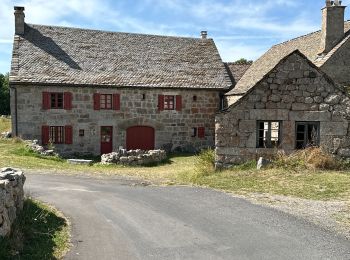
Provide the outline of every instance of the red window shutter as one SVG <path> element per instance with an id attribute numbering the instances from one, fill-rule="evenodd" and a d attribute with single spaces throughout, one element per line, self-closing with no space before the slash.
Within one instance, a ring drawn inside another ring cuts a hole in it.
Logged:
<path id="1" fill-rule="evenodd" d="M 45 125 L 43 125 L 42 128 L 42 145 L 47 145 L 49 142 L 49 126 Z"/>
<path id="2" fill-rule="evenodd" d="M 176 98 L 176 109 L 177 111 L 181 111 L 182 109 L 182 96 L 181 95 L 177 95 Z"/>
<path id="3" fill-rule="evenodd" d="M 73 131 L 72 126 L 68 125 L 66 125 L 65 128 L 65 144 L 72 144 L 73 142 Z"/>
<path id="4" fill-rule="evenodd" d="M 164 95 L 158 95 L 158 109 L 159 111 L 163 111 L 164 109 Z"/>
<path id="5" fill-rule="evenodd" d="M 113 109 L 116 110 L 120 110 L 120 94 L 113 94 Z"/>
<path id="6" fill-rule="evenodd" d="M 46 110 L 50 109 L 50 93 L 48 92 L 42 92 L 42 107 L 45 111 Z"/>
<path id="7" fill-rule="evenodd" d="M 71 110 L 72 108 L 72 93 L 68 92 L 64 92 L 64 109 L 67 110 Z"/>
<path id="8" fill-rule="evenodd" d="M 94 110 L 100 110 L 100 94 L 98 93 L 94 93 L 93 97 L 94 105 Z"/>
<path id="9" fill-rule="evenodd" d="M 204 138 L 205 136 L 205 128 L 203 127 L 198 127 L 198 137 L 200 138 Z"/>

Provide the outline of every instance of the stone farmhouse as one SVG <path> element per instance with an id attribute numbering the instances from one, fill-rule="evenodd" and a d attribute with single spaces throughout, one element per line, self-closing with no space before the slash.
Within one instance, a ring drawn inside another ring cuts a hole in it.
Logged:
<path id="1" fill-rule="evenodd" d="M 321 145 L 333 153 L 345 157 L 350 157 L 350 130 L 349 126 L 350 112 L 350 99 L 346 87 L 350 87 L 350 21 L 344 22 L 345 6 L 341 6 L 341 1 L 333 1 L 327 0 L 326 5 L 322 10 L 322 30 L 279 44 L 274 46 L 251 65 L 232 90 L 225 94 L 228 107 L 216 116 L 216 164 L 218 168 L 227 167 L 233 164 L 256 159 L 261 156 L 269 157 L 281 150 L 287 153 L 310 146 Z"/>
<path id="2" fill-rule="evenodd" d="M 162 148 L 168 151 L 196 151 L 202 148 L 214 146 L 215 114 L 219 111 L 224 94 L 232 87 L 233 74 L 229 73 L 220 56 L 213 40 L 207 38 L 207 33 L 203 31 L 200 38 L 171 37 L 135 34 L 29 24 L 25 23 L 24 7 L 15 7 L 15 31 L 12 64 L 10 76 L 12 123 L 14 134 L 25 139 L 38 139 L 45 145 L 52 143 L 60 153 L 89 153 L 93 154 L 108 153 L 121 147 L 129 149 L 147 149 Z M 243 70 L 240 64 L 238 70 Z"/>

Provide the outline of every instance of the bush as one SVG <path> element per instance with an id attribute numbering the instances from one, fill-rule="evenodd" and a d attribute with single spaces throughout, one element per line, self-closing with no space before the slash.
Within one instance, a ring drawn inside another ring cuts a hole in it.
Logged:
<path id="1" fill-rule="evenodd" d="M 210 149 L 205 149 L 207 150 L 202 150 L 195 158 L 195 163 L 194 161 L 195 168 L 194 172 L 190 174 L 190 181 L 195 181 L 200 178 L 203 177 L 211 175 L 215 170 L 215 154 L 214 150 Z"/>
<path id="2" fill-rule="evenodd" d="M 281 152 L 277 153 L 276 157 L 271 166 L 275 168 L 300 169 L 326 170 L 338 170 L 342 169 L 344 165 L 342 161 L 336 158 L 330 154 L 322 148 L 316 147 L 311 147 L 306 149 L 297 151 L 289 155 Z"/>

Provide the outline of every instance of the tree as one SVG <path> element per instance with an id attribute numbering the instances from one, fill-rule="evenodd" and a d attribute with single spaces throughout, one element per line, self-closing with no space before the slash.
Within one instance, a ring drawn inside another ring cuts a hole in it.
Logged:
<path id="1" fill-rule="evenodd" d="M 254 61 L 251 60 L 248 60 L 244 58 L 240 58 L 240 59 L 235 61 L 234 63 L 237 64 L 250 64 Z"/>
<path id="2" fill-rule="evenodd" d="M 0 115 L 9 115 L 10 113 L 10 99 L 9 80 L 9 73 L 4 74 L 6 75 L 0 74 Z"/>

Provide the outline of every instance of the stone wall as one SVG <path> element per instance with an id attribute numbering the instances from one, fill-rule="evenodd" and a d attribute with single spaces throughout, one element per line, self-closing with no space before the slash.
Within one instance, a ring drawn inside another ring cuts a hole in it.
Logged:
<path id="1" fill-rule="evenodd" d="M 284 60 L 272 71 L 243 97 L 225 111 L 217 115 L 216 120 L 216 161 L 217 167 L 224 167 L 250 160 L 256 160 L 260 157 L 270 157 L 276 153 L 277 149 L 261 148 L 257 148 L 257 121 L 282 121 L 281 142 L 278 149 L 290 154 L 295 149 L 296 145 L 295 122 L 300 121 L 315 121 L 320 122 L 320 144 L 334 154 L 343 155 L 350 155 L 350 135 L 349 128 L 350 108 L 350 99 L 343 89 L 336 86 L 326 75 L 321 72 L 301 55 L 294 53 Z"/>
<path id="2" fill-rule="evenodd" d="M 2 168 L 0 171 L 0 237 L 3 237 L 9 234 L 11 230 L 11 226 L 20 210 L 22 210 L 23 206 L 24 195 L 23 186 L 26 179 L 22 171 L 10 168 Z"/>
<path id="3" fill-rule="evenodd" d="M 209 90 L 168 89 L 132 88 L 102 88 L 80 87 L 63 87 L 13 86 L 16 90 L 12 89 L 11 96 L 13 129 L 16 129 L 13 123 L 17 122 L 18 135 L 25 139 L 36 140 L 41 140 L 41 125 L 47 125 L 56 126 L 73 125 L 73 145 L 55 145 L 56 150 L 61 153 L 75 153 L 73 152 L 100 154 L 100 126 L 113 126 L 113 151 L 117 151 L 121 145 L 124 149 L 126 145 L 126 131 L 129 126 L 149 126 L 155 128 L 155 149 L 176 149 L 192 151 L 214 145 L 214 136 L 215 114 L 218 110 L 220 102 L 219 91 Z M 73 95 L 72 110 L 53 109 L 47 110 L 42 110 L 42 95 L 43 91 L 54 92 L 70 91 Z M 120 111 L 106 110 L 93 110 L 93 96 L 95 92 L 106 94 L 120 93 Z M 182 95 L 182 111 L 170 110 L 158 111 L 158 95 Z M 205 127 L 205 138 L 192 137 L 194 127 Z M 15 111 L 15 101 L 17 91 L 17 120 Z M 80 129 L 84 130 L 85 134 L 82 138 L 78 133 Z"/>
<path id="4" fill-rule="evenodd" d="M 101 157 L 101 163 L 104 164 L 118 164 L 134 166 L 141 165 L 146 165 L 154 163 L 159 163 L 166 159 L 167 157 L 166 152 L 163 150 L 151 150 L 147 151 L 137 150 L 131 150 L 127 151 L 125 150 L 120 150 L 119 152 L 115 152 L 107 154 L 103 154 Z"/>

